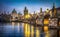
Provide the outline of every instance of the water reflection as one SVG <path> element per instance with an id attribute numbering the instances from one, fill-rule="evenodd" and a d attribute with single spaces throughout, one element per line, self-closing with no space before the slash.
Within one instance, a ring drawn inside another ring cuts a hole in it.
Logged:
<path id="1" fill-rule="evenodd" d="M 34 28 L 35 27 L 31 26 L 31 37 L 34 37 Z"/>
<path id="2" fill-rule="evenodd" d="M 12 28 L 14 31 L 14 27 L 15 23 L 13 21 L 12 23 Z"/>
<path id="3" fill-rule="evenodd" d="M 5 37 L 11 37 L 9 36 L 14 37 L 50 37 L 57 36 L 55 35 L 57 33 L 57 30 L 49 30 L 48 27 L 45 26 L 44 28 L 44 32 L 42 28 L 43 27 L 34 27 L 34 26 L 27 23 L 21 23 L 17 22 L 13 22 L 11 23 L 2 23 L 4 24 L 0 23 L 1 24 L 3 25 L 1 26 L 0 27 L 0 36 Z M 52 33 L 56 33 L 54 34 Z"/>
<path id="4" fill-rule="evenodd" d="M 20 30 L 20 24 L 18 22 L 18 33 Z"/>
<path id="5" fill-rule="evenodd" d="M 40 32 L 39 30 L 36 26 L 36 37 L 40 37 L 40 34 L 39 36 Z"/>
<path id="6" fill-rule="evenodd" d="M 27 23 L 23 24 L 26 25 L 24 27 L 24 31 L 25 37 L 30 37 L 30 28 L 29 24 L 25 24 Z"/>

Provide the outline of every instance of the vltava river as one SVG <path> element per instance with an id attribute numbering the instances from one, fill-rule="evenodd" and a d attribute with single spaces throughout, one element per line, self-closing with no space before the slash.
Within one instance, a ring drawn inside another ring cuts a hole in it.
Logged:
<path id="1" fill-rule="evenodd" d="M 51 30 L 43 31 L 42 27 L 34 27 L 33 25 L 26 23 L 13 22 L 11 23 L 0 23 L 0 37 L 57 37 L 57 30 Z"/>

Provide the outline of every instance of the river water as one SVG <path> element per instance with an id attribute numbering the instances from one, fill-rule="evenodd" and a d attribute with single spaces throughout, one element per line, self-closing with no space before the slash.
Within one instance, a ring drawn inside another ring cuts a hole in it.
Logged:
<path id="1" fill-rule="evenodd" d="M 26 23 L 13 22 L 9 23 L 0 23 L 0 37 L 57 37 L 57 30 L 51 30 L 53 29 L 49 30 L 48 30 L 44 32 L 42 28 L 43 27 L 36 27 L 30 24 Z"/>

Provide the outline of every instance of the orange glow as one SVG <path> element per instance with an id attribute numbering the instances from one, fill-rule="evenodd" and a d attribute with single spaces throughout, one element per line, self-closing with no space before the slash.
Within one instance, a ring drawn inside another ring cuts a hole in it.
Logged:
<path id="1" fill-rule="evenodd" d="M 44 32 L 47 32 L 48 30 L 48 26 L 44 26 Z"/>
<path id="2" fill-rule="evenodd" d="M 49 20 L 48 19 L 44 19 L 44 24 L 46 24 L 44 25 L 49 24 Z"/>

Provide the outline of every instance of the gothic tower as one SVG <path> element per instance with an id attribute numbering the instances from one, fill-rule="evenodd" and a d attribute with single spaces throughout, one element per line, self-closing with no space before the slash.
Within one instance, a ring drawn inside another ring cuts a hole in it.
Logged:
<path id="1" fill-rule="evenodd" d="M 26 6 L 24 9 L 24 16 L 28 14 L 28 10 Z"/>
<path id="2" fill-rule="evenodd" d="M 24 9 L 24 18 L 27 18 L 28 12 L 28 10 L 26 6 Z"/>
<path id="3" fill-rule="evenodd" d="M 56 13 L 57 15 L 56 10 L 55 3 L 53 3 L 52 13 L 53 17 L 56 17 Z"/>

